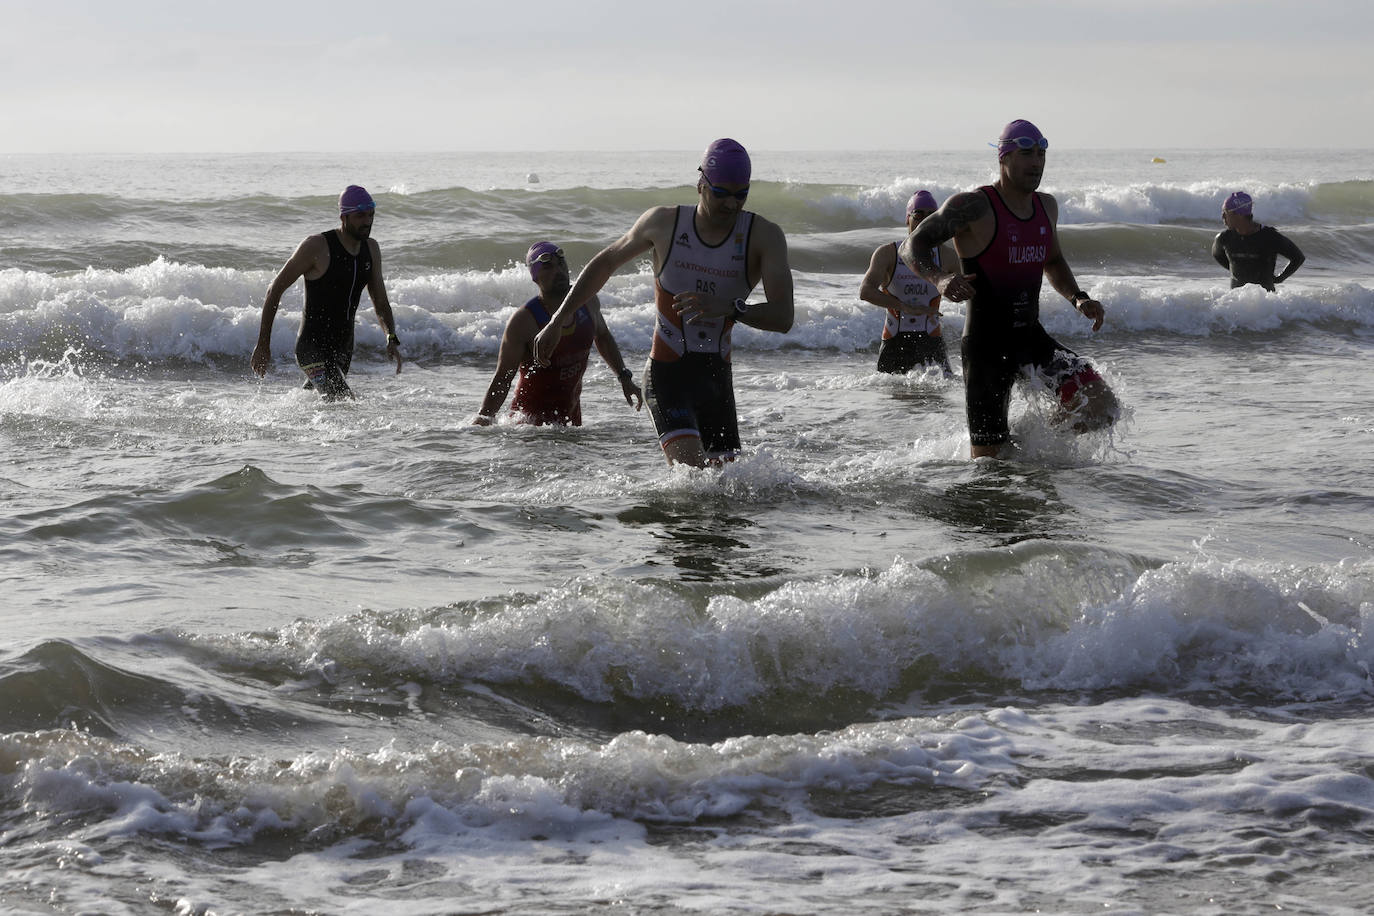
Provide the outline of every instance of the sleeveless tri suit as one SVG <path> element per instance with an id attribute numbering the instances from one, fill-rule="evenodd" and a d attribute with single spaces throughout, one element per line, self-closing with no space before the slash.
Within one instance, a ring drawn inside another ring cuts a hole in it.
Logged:
<path id="1" fill-rule="evenodd" d="M 946 376 L 952 375 L 938 315 L 913 315 L 888 308 L 883 329 L 877 366 L 878 372 L 904 374 L 919 365 L 936 365 L 942 368 Z M 940 295 L 937 288 L 914 272 L 898 255 L 892 272 L 882 289 L 906 305 L 921 306 L 939 305 Z M 937 248 L 934 257 L 938 266 L 939 254 Z M 893 242 L 894 251 L 900 248 L 900 243 Z"/>
<path id="2" fill-rule="evenodd" d="M 357 255 L 350 254 L 339 239 L 339 231 L 331 229 L 323 233 L 330 252 L 329 266 L 319 278 L 305 281 L 305 299 L 302 319 L 295 350 L 298 363 L 308 378 L 307 387 L 311 387 L 330 399 L 351 396 L 351 391 L 345 379 L 350 366 L 354 345 L 354 323 L 362 292 L 369 284 L 373 269 L 371 246 L 367 240 L 362 241 Z"/>
<path id="3" fill-rule="evenodd" d="M 672 306 L 675 294 L 696 291 L 729 299 L 747 298 L 754 285 L 748 277 L 748 248 L 754 213 L 740 210 L 733 228 L 719 244 L 709 246 L 700 239 L 695 227 L 695 205 L 679 206 L 672 238 L 655 279 L 656 319 L 644 395 L 662 445 L 685 436 L 700 436 L 705 454 L 716 459 L 736 454 L 740 447 L 730 362 L 733 318 L 704 319 L 686 324 Z"/>
<path id="4" fill-rule="evenodd" d="M 571 324 L 564 327 L 547 365 L 533 366 L 527 361 L 522 363 L 519 370 L 520 376 L 511 405 L 512 411 L 522 415 L 521 421 L 535 425 L 554 424 L 581 425 L 580 398 L 583 377 L 596 334 L 596 323 L 589 310 L 584 306 L 574 312 Z M 540 330 L 548 324 L 550 316 L 539 297 L 534 297 L 523 306 L 535 319 Z"/>
<path id="5" fill-rule="evenodd" d="M 1083 384 L 1100 378 L 1089 362 L 1051 338 L 1039 321 L 1039 298 L 1045 262 L 1052 247 L 1054 229 L 1038 192 L 1032 196 L 1032 214 L 1024 220 L 1011 212 L 993 185 L 980 188 L 990 202 L 997 224 L 993 238 L 983 250 L 972 257 L 961 258 L 961 272 L 974 275 L 974 293 L 967 307 L 962 350 L 970 440 L 974 446 L 997 446 L 1009 440 L 1008 414 L 1011 388 L 1016 379 L 1036 376 L 1056 391 L 1066 405 Z"/>

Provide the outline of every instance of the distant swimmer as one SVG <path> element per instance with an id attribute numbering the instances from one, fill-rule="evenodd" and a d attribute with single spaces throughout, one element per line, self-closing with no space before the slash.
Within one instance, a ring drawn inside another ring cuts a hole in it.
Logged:
<path id="1" fill-rule="evenodd" d="M 1115 395 L 1089 362 L 1051 338 L 1039 321 L 1039 296 L 1043 277 L 1099 330 L 1106 316 L 1102 304 L 1080 288 L 1060 248 L 1057 235 L 1057 203 L 1052 196 L 1037 191 L 1044 171 L 1048 142 L 1035 125 L 1023 119 L 1008 123 L 997 142 L 999 177 L 993 184 L 952 196 L 937 212 L 921 222 L 899 249 L 901 258 L 918 274 L 936 284 L 945 300 L 968 303 L 961 346 L 972 457 L 996 457 L 1010 438 L 1008 418 L 1011 388 L 1018 377 L 1038 376 L 1054 387 L 1074 431 L 1083 432 L 1110 426 L 1120 413 Z M 959 273 L 941 268 L 932 254 L 937 245 L 952 239 L 961 264 Z"/>
<path id="2" fill-rule="evenodd" d="M 503 404 L 517 370 L 520 377 L 510 409 L 525 423 L 581 425 L 580 395 L 583 377 L 593 343 L 619 380 L 625 400 L 639 411 L 643 402 L 642 394 L 601 314 L 598 297 L 592 296 L 558 328 L 559 338 L 546 365 L 534 366 L 531 361 L 532 345 L 541 328 L 550 324 L 550 309 L 556 309 L 571 287 L 569 270 L 563 249 L 546 240 L 530 246 L 525 261 L 540 293 L 518 309 L 508 320 L 499 350 L 497 366 L 474 425 L 489 425 Z"/>
<path id="3" fill-rule="evenodd" d="M 1248 284 L 1257 284 L 1271 292 L 1300 268 L 1306 257 L 1295 244 L 1272 227 L 1263 226 L 1254 220 L 1252 198 L 1244 192 L 1238 191 L 1228 196 L 1223 205 L 1222 218 L 1227 228 L 1216 236 L 1211 251 L 1215 260 L 1231 273 L 1231 289 Z M 1288 261 L 1281 275 L 1274 275 L 1280 254 Z"/>
<path id="4" fill-rule="evenodd" d="M 734 458 L 740 448 L 731 367 L 731 331 L 738 322 L 766 331 L 787 333 L 794 321 L 793 285 L 784 234 L 777 225 L 743 208 L 750 189 L 751 161 L 745 149 L 734 140 L 720 139 L 709 145 L 700 164 L 695 205 L 655 207 L 643 213 L 626 233 L 591 259 L 536 340 L 536 364 L 548 364 L 559 338 L 559 328 L 575 310 L 592 298 L 621 266 L 652 251 L 657 315 L 646 375 L 645 395 L 667 462 L 701 466 Z M 761 280 L 766 301 L 750 302 L 746 299 Z"/>
<path id="5" fill-rule="evenodd" d="M 384 285 L 379 245 L 371 236 L 376 203 L 364 188 L 352 184 L 339 196 L 340 228 L 307 237 L 283 266 L 269 287 L 263 306 L 259 337 L 249 365 L 260 376 L 265 374 L 270 361 L 271 330 L 282 295 L 303 275 L 305 279 L 305 303 L 295 351 L 298 363 L 308 378 L 307 384 L 330 401 L 354 396 L 346 381 L 354 349 L 354 323 L 362 291 L 367 289 L 379 322 L 387 336 L 386 352 L 400 374 L 402 361 L 394 318 Z"/>
<path id="6" fill-rule="evenodd" d="M 860 286 L 860 299 L 887 310 L 877 364 L 878 372 L 904 374 L 918 365 L 941 367 L 946 377 L 952 376 L 945 343 L 941 333 L 940 295 L 934 284 L 918 275 L 898 257 L 898 241 L 880 245 L 874 252 Z M 909 235 L 919 223 L 939 207 L 930 191 L 919 190 L 910 199 L 906 208 L 906 225 Z M 946 246 L 940 246 L 931 255 L 936 266 L 954 263 L 953 255 Z"/>

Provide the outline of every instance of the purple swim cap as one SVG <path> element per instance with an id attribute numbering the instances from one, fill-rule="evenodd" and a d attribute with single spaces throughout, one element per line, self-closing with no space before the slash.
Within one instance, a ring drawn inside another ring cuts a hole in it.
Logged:
<path id="1" fill-rule="evenodd" d="M 1242 215 L 1252 215 L 1252 197 L 1243 191 L 1237 191 L 1227 197 L 1223 205 L 1223 213 L 1230 212 Z"/>
<path id="2" fill-rule="evenodd" d="M 1007 124 L 1000 135 L 996 144 L 999 160 L 1022 146 L 1015 141 L 1026 138 L 1043 149 L 1047 149 L 1048 144 L 1040 130 L 1032 123 L 1023 119 L 1017 119 Z"/>
<path id="3" fill-rule="evenodd" d="M 368 192 L 361 186 L 349 185 L 340 196 L 339 200 L 340 216 L 356 212 L 375 210 L 375 202 Z"/>
<path id="4" fill-rule="evenodd" d="M 722 138 L 714 142 L 706 149 L 699 169 L 711 184 L 748 184 L 751 176 L 751 159 L 742 145 L 732 139 Z"/>
<path id="5" fill-rule="evenodd" d="M 906 215 L 909 219 L 916 210 L 920 210 L 933 211 L 938 210 L 938 206 L 932 194 L 926 190 L 918 190 L 909 200 L 906 207 Z"/>
<path id="6" fill-rule="evenodd" d="M 550 241 L 541 241 L 531 245 L 527 252 L 526 260 L 532 279 L 536 274 L 536 261 L 541 255 L 548 254 L 558 257 L 563 257 L 563 250 Z"/>

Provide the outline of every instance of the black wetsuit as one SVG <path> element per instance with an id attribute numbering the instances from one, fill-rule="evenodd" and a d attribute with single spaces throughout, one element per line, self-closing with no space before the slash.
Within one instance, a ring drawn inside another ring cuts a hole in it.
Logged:
<path id="1" fill-rule="evenodd" d="M 1258 284 L 1271 292 L 1275 290 L 1276 266 L 1277 256 L 1282 255 L 1289 261 L 1290 273 L 1304 262 L 1305 256 L 1295 244 L 1270 226 L 1262 226 L 1255 232 L 1244 236 L 1230 227 L 1217 235 L 1212 247 L 1212 255 L 1222 267 L 1228 269 L 1231 275 L 1231 289 L 1248 284 Z"/>
<path id="2" fill-rule="evenodd" d="M 329 399 L 352 396 L 346 380 L 354 348 L 354 323 L 362 292 L 370 281 L 373 265 L 369 240 L 363 239 L 357 255 L 350 254 L 340 241 L 338 229 L 322 233 L 330 250 L 329 267 L 319 278 L 306 280 L 304 311 L 296 346 L 297 362 L 308 377 L 307 387 L 312 387 Z"/>

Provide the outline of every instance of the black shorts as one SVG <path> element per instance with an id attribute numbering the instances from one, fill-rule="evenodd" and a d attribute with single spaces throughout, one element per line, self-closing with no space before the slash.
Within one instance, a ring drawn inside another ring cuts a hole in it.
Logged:
<path id="1" fill-rule="evenodd" d="M 296 348 L 297 363 L 307 376 L 305 387 L 316 390 L 327 400 L 336 400 L 355 396 L 346 382 L 346 376 L 351 364 L 352 346 L 345 350 L 319 346 L 307 340 L 298 340 Z"/>
<path id="2" fill-rule="evenodd" d="M 714 458 L 731 457 L 740 450 L 740 444 L 730 362 L 715 354 L 689 353 L 674 362 L 668 362 L 650 359 L 644 394 L 661 446 L 685 436 L 699 436 L 706 456 Z"/>
<path id="3" fill-rule="evenodd" d="M 881 342 L 877 366 L 877 372 L 904 374 L 919 365 L 935 365 L 942 368 L 946 377 L 953 374 L 948 359 L 946 345 L 943 337 L 915 331 L 905 331 Z"/>
<path id="4" fill-rule="evenodd" d="M 1019 328 L 1005 334 L 964 337 L 961 342 L 968 422 L 971 444 L 975 446 L 998 446 L 1010 440 L 1008 417 L 1011 389 L 1018 378 L 1028 379 L 1035 375 L 1063 398 L 1087 381 L 1100 378 L 1089 362 L 1055 340 L 1038 323 L 1032 327 Z"/>

